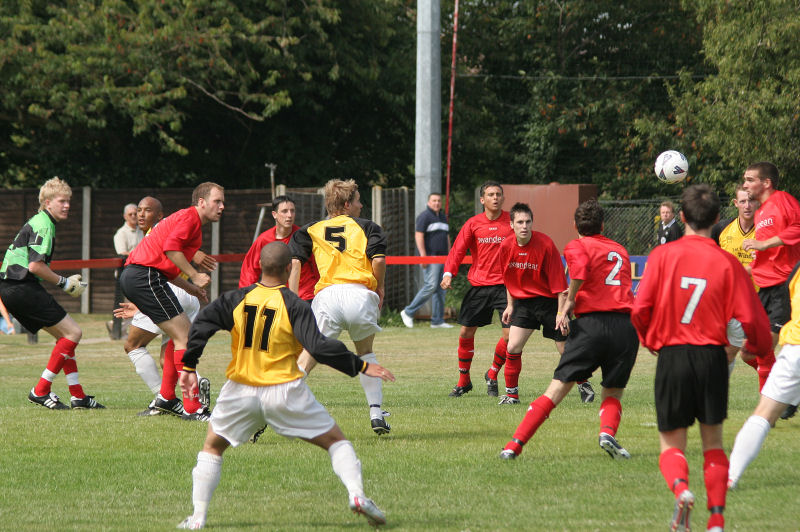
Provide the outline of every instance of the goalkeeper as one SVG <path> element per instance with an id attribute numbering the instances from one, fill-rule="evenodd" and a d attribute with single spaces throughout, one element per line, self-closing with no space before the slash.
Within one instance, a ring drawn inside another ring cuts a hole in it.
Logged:
<path id="1" fill-rule="evenodd" d="M 11 314 L 29 331 L 33 333 L 43 329 L 56 338 L 56 343 L 46 367 L 38 383 L 28 394 L 29 401 L 53 410 L 105 408 L 91 396 L 87 396 L 79 383 L 75 349 L 82 336 L 82 331 L 76 323 L 41 284 L 40 279 L 54 284 L 73 297 L 79 297 L 86 288 L 79 274 L 64 277 L 52 271 L 49 266 L 53 253 L 56 224 L 67 219 L 69 213 L 72 191 L 68 184 L 55 176 L 43 185 L 39 193 L 39 212 L 28 220 L 16 236 L 6 252 L 0 271 L 0 296 Z M 51 389 L 53 379 L 63 368 L 71 398 L 69 406 L 61 402 Z"/>

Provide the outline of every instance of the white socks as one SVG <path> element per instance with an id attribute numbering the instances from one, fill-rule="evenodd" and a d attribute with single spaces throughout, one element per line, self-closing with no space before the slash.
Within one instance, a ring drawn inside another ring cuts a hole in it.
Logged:
<path id="1" fill-rule="evenodd" d="M 748 466 L 757 456 L 770 429 L 770 424 L 768 420 L 756 415 L 751 415 L 743 425 L 736 437 L 733 449 L 730 455 L 729 480 L 735 484 Z"/>
<path id="2" fill-rule="evenodd" d="M 349 501 L 352 501 L 354 496 L 364 497 L 361 464 L 356 455 L 352 443 L 348 440 L 340 440 L 330 446 L 328 450 L 331 459 L 331 463 L 334 471 L 348 491 Z"/>
<path id="3" fill-rule="evenodd" d="M 377 377 L 370 377 L 362 373 L 359 373 L 360 382 L 364 390 L 368 405 L 370 406 L 370 419 L 378 419 L 382 418 L 382 380 Z M 377 364 L 377 356 L 373 353 L 368 353 L 359 357 L 371 364 Z"/>
<path id="4" fill-rule="evenodd" d="M 159 392 L 161 383 L 161 376 L 155 361 L 144 346 L 133 350 L 128 353 L 130 359 L 134 366 L 137 373 L 142 379 L 154 395 Z"/>
<path id="5" fill-rule="evenodd" d="M 209 504 L 220 479 L 223 457 L 200 451 L 198 454 L 196 467 L 192 470 L 193 484 L 192 498 L 194 507 L 193 517 L 196 522 L 200 522 L 204 525 L 207 515 Z"/>

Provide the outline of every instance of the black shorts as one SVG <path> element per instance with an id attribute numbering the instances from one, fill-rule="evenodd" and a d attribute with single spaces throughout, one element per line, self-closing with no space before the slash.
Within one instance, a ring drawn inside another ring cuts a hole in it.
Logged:
<path id="1" fill-rule="evenodd" d="M 35 333 L 41 329 L 55 325 L 65 317 L 67 313 L 44 287 L 38 281 L 25 281 L 4 280 L 0 282 L 0 296 L 10 315 L 17 319 L 23 327 L 31 333 Z"/>
<path id="2" fill-rule="evenodd" d="M 124 268 L 119 280 L 124 295 L 137 306 L 140 311 L 147 316 L 156 324 L 166 321 L 182 313 L 183 309 L 174 293 L 169 286 L 167 277 L 161 272 L 155 268 L 138 265 L 129 265 Z"/>
<path id="3" fill-rule="evenodd" d="M 625 388 L 628 381 L 638 353 L 639 343 L 637 334 L 631 322 L 629 314 L 613 312 L 592 312 L 584 315 L 570 322 L 570 332 L 566 341 L 564 352 L 554 373 L 554 379 L 564 382 L 574 382 L 588 379 L 598 367 L 602 369 L 603 378 L 601 385 L 605 388 Z"/>
<path id="4" fill-rule="evenodd" d="M 493 311 L 497 311 L 501 318 L 504 311 L 507 305 L 507 299 L 506 290 L 504 285 L 494 285 L 490 286 L 485 286 L 471 287 L 464 297 L 459 314 L 458 321 L 459 324 L 466 327 L 480 327 L 492 324 Z M 502 328 L 506 328 L 510 325 L 501 322 Z"/>
<path id="5" fill-rule="evenodd" d="M 657 362 L 654 388 L 658 430 L 663 432 L 691 426 L 695 419 L 706 425 L 714 425 L 722 423 L 727 416 L 728 396 L 728 363 L 724 348 L 720 346 L 704 346 L 680 345 L 664 347 L 660 350 Z"/>
<path id="6" fill-rule="evenodd" d="M 509 325 L 527 329 L 542 329 L 542 333 L 544 337 L 557 341 L 565 341 L 567 337 L 555 328 L 556 317 L 558 305 L 557 298 L 539 297 L 524 299 L 516 299 L 514 302 L 514 308 Z"/>
<path id="7" fill-rule="evenodd" d="M 776 333 L 780 333 L 780 329 L 791 319 L 791 301 L 787 283 L 782 283 L 770 287 L 760 288 L 758 295 L 769 319 L 772 332 Z"/>

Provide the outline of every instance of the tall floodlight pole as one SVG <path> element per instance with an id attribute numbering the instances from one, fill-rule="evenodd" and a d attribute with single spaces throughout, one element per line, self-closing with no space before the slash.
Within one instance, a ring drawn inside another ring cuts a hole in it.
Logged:
<path id="1" fill-rule="evenodd" d="M 417 40 L 415 158 L 415 214 L 418 215 L 425 210 L 428 196 L 431 192 L 441 192 L 441 75 L 440 52 L 440 0 L 417 0 Z"/>

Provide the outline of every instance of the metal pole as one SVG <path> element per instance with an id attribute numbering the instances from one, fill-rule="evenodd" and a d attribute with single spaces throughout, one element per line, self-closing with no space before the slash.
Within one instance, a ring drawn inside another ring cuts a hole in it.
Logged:
<path id="1" fill-rule="evenodd" d="M 417 0 L 417 58 L 415 146 L 415 216 L 425 211 L 428 195 L 432 192 L 441 192 L 441 99 L 440 29 L 440 0 Z"/>

